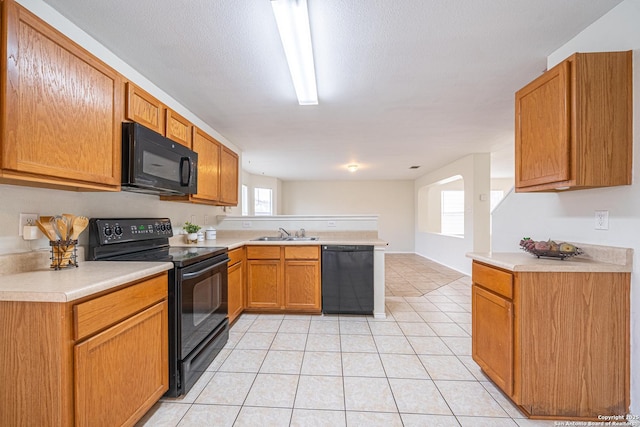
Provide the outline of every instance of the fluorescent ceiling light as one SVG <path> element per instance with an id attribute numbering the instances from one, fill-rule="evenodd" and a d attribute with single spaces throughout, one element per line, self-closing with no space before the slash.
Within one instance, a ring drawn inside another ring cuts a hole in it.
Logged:
<path id="1" fill-rule="evenodd" d="M 300 105 L 317 105 L 318 101 L 314 66 L 307 4 L 307 0 L 270 0 L 284 49 L 297 97 Z"/>

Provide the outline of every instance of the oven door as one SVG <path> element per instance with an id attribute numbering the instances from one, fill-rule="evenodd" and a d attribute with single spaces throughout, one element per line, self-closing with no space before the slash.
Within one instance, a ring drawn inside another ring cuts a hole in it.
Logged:
<path id="1" fill-rule="evenodd" d="M 226 254 L 205 261 L 199 262 L 190 266 L 178 269 L 178 281 L 180 296 L 180 317 L 181 343 L 179 351 L 181 361 L 185 360 L 194 349 L 201 343 L 220 325 L 227 319 L 227 268 L 228 258 Z"/>

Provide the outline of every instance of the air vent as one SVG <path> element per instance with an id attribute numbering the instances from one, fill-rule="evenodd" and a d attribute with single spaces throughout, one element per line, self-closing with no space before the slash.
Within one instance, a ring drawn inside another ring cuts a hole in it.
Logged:
<path id="1" fill-rule="evenodd" d="M 413 165 L 415 166 L 410 166 L 409 169 L 417 169 L 421 167 L 418 165 Z"/>

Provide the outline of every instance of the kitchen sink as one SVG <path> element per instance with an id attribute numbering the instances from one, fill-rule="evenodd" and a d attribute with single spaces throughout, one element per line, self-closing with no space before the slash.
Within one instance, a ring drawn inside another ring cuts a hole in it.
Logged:
<path id="1" fill-rule="evenodd" d="M 263 236 L 255 239 L 252 239 L 252 241 L 283 241 L 287 239 L 284 237 Z"/>
<path id="2" fill-rule="evenodd" d="M 314 241 L 318 240 L 318 237 L 297 237 L 289 236 L 291 237 L 270 236 L 265 236 L 257 238 L 251 240 L 254 241 Z"/>

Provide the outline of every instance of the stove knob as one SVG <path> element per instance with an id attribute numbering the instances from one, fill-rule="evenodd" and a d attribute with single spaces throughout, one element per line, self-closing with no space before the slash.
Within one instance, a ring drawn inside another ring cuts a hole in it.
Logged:
<path id="1" fill-rule="evenodd" d="M 171 231 L 171 224 L 169 223 L 166 224 L 166 229 L 167 231 Z"/>
<path id="2" fill-rule="evenodd" d="M 110 226 L 105 226 L 105 228 L 103 230 L 104 235 L 107 237 L 108 237 L 112 236 L 113 232 L 113 231 Z"/>
<path id="3" fill-rule="evenodd" d="M 114 232 L 116 236 L 121 236 L 123 232 L 122 228 L 120 226 L 116 225 L 114 228 Z"/>
<path id="4" fill-rule="evenodd" d="M 166 232 L 166 226 L 164 223 L 160 225 L 160 230 L 164 232 L 165 230 Z"/>

